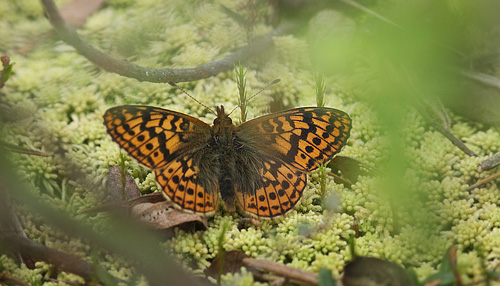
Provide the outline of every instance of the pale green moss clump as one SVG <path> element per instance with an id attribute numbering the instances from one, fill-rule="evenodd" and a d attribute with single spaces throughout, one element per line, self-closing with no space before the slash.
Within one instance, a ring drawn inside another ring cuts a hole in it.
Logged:
<path id="1" fill-rule="evenodd" d="M 387 131 L 370 105 L 355 99 L 355 91 L 336 77 L 325 77 L 327 105 L 348 112 L 354 122 L 348 144 L 340 154 L 361 160 L 371 172 L 361 174 L 349 187 L 337 183 L 327 174 L 324 195 L 321 189 L 321 174 L 317 171 L 309 173 L 307 187 L 300 202 L 286 216 L 263 221 L 260 227 L 238 228 L 239 217 L 235 215 L 218 215 L 209 220 L 209 230 L 190 233 L 176 230 L 176 237 L 163 244 L 185 262 L 192 262 L 204 270 L 218 254 L 218 239 L 222 224 L 229 224 L 223 244 L 225 250 L 239 250 L 251 257 L 266 259 L 315 272 L 324 267 L 336 275 L 342 274 L 344 264 L 352 258 L 347 241 L 355 232 L 352 225 L 357 224 L 356 253 L 393 261 L 414 269 L 421 279 L 436 271 L 447 248 L 454 243 L 459 250 L 458 265 L 465 283 L 484 278 L 480 264 L 491 270 L 500 263 L 500 189 L 496 181 L 468 191 L 470 185 L 495 171 L 481 172 L 476 165 L 499 150 L 500 130 L 482 126 L 453 115 L 451 131 L 479 154 L 478 158 L 466 156 L 439 133 L 434 131 L 411 106 L 402 122 L 406 164 L 401 173 L 403 184 L 398 185 L 396 195 L 391 191 L 390 173 L 385 173 L 385 165 L 390 156 Z M 26 38 L 51 30 L 38 1 L 25 0 L 0 4 L 0 17 L 8 22 L 0 22 L 0 49 L 8 51 L 11 58 L 16 63 L 13 76 L 4 89 L 3 99 L 14 111 L 1 130 L 5 142 L 45 152 L 49 157 L 10 154 L 17 171 L 45 201 L 91 224 L 98 230 L 106 227 L 106 216 L 102 214 L 85 214 L 85 210 L 101 205 L 110 167 L 123 164 L 133 177 L 142 193 L 160 191 L 151 172 L 126 155 L 123 163 L 117 145 L 111 141 L 102 124 L 102 116 L 107 108 L 124 104 L 152 105 L 182 112 L 211 124 L 216 115 L 167 84 L 146 83 L 108 73 L 94 66 L 63 42 L 47 39 L 27 54 L 16 54 L 16 49 L 30 41 Z M 181 0 L 169 1 L 168 5 L 154 1 L 113 0 L 91 16 L 79 32 L 86 40 L 113 56 L 149 67 L 192 67 L 222 58 L 230 51 L 246 45 L 249 38 L 261 36 L 273 29 L 264 21 L 270 10 L 265 9 L 258 17 L 251 35 L 219 8 L 222 4 L 245 15 L 245 1 L 217 1 L 194 6 Z M 271 103 L 277 102 L 286 108 L 315 105 L 315 75 L 308 54 L 308 42 L 291 35 L 274 37 L 275 51 L 261 55 L 248 65 L 247 86 L 249 96 L 279 77 L 281 81 L 247 103 L 248 120 L 268 113 Z M 239 104 L 234 72 L 228 71 L 208 79 L 179 84 L 201 102 L 211 108 L 223 104 L 228 112 Z M 90 260 L 93 247 L 55 231 L 21 207 L 20 219 L 29 237 L 56 249 Z M 30 284 L 41 285 L 51 266 L 40 262 L 34 270 L 19 267 L 3 255 L 0 262 L 10 274 Z M 112 274 L 126 280 L 134 275 L 128 263 L 106 253 L 101 264 Z M 222 282 L 226 285 L 259 285 L 247 271 L 225 275 Z M 96 188 L 90 190 L 79 180 L 69 176 L 70 167 L 80 170 Z M 62 272 L 58 279 L 82 283 L 81 278 Z M 236 109 L 232 116 L 234 122 L 239 123 L 240 109 Z M 323 196 L 332 200 L 333 204 L 322 202 Z"/>

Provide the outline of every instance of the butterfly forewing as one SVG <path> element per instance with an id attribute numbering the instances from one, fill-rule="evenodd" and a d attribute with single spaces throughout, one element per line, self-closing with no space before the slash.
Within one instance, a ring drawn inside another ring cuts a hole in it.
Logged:
<path id="1" fill-rule="evenodd" d="M 207 124 L 197 119 L 178 112 L 147 106 L 138 106 L 128 105 L 126 106 L 120 106 L 109 109 L 104 116 L 104 121 L 107 131 L 115 142 L 116 142 L 134 158 L 146 166 L 152 169 L 156 169 L 161 168 L 184 153 L 191 150 L 207 141 L 210 136 L 210 126 Z"/>
<path id="2" fill-rule="evenodd" d="M 263 116 L 240 125 L 237 129 L 237 133 L 241 140 L 255 146 L 262 153 L 273 156 L 296 169 L 306 172 L 316 169 L 319 164 L 329 160 L 340 151 L 350 134 L 351 120 L 347 114 L 339 110 L 328 108 L 319 108 L 310 107 L 306 108 L 298 108 Z"/>

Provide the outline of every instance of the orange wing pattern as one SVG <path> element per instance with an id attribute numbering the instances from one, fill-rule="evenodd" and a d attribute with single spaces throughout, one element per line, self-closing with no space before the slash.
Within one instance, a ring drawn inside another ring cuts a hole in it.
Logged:
<path id="1" fill-rule="evenodd" d="M 255 179 L 262 180 L 261 187 L 253 193 L 240 192 L 236 191 L 236 196 L 239 204 L 245 212 L 260 217 L 274 217 L 284 214 L 295 206 L 301 197 L 306 184 L 306 174 L 296 170 L 289 165 L 270 159 L 266 159 L 264 163 L 264 167 L 261 171 L 263 177 Z"/>
<path id="2" fill-rule="evenodd" d="M 238 202 L 245 212 L 262 217 L 273 217 L 284 214 L 294 206 L 301 196 L 306 185 L 306 173 L 317 168 L 319 164 L 329 160 L 342 149 L 350 134 L 351 120 L 347 114 L 339 110 L 328 108 L 320 108 L 309 107 L 293 109 L 264 116 L 247 122 L 238 127 L 236 131 L 237 135 L 245 145 L 252 147 L 264 158 L 273 158 L 266 159 L 265 167 L 260 170 L 263 182 L 262 187 L 256 190 L 255 194 L 251 193 L 237 194 Z"/>
<path id="3" fill-rule="evenodd" d="M 340 151 L 349 137 L 351 125 L 351 119 L 345 112 L 330 108 L 321 108 L 307 107 L 292 109 L 260 117 L 256 119 L 249 121 L 239 126 L 237 132 L 244 142 L 249 142 L 259 150 L 269 155 L 275 156 L 285 163 L 292 165 L 296 169 L 308 172 L 317 168 L 319 163 L 327 161 Z"/>
<path id="4" fill-rule="evenodd" d="M 199 167 L 194 165 L 191 157 L 184 156 L 178 158 L 164 167 L 165 168 L 155 170 L 156 181 L 160 184 L 164 192 L 172 201 L 180 206 L 184 209 L 204 214 L 205 215 L 209 215 L 214 213 L 217 205 L 218 195 L 218 190 L 206 191 L 204 187 L 199 182 Z"/>
<path id="5" fill-rule="evenodd" d="M 180 113 L 155 107 L 127 105 L 128 106 L 119 106 L 109 109 L 104 116 L 104 123 L 110 136 L 116 142 L 134 158 L 146 166 L 152 169 L 159 169 L 185 152 L 192 151 L 196 146 L 192 145 L 201 145 L 209 140 L 210 136 L 210 126 L 207 124 L 193 117 Z"/>
<path id="6" fill-rule="evenodd" d="M 126 105 L 112 108 L 104 114 L 104 123 L 112 139 L 116 142 L 134 158 L 146 166 L 154 170 L 158 182 L 169 199 L 184 209 L 208 214 L 214 211 L 217 204 L 218 192 L 216 184 L 204 184 L 211 189 L 205 190 L 198 182 L 199 168 L 192 158 L 193 153 L 206 145 L 211 137 L 209 125 L 193 117 L 180 113 L 155 107 Z"/>

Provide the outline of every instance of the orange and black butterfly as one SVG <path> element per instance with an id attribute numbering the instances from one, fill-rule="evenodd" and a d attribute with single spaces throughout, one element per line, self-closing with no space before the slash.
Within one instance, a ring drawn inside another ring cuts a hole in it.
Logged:
<path id="1" fill-rule="evenodd" d="M 111 108 L 104 114 L 104 123 L 111 137 L 134 158 L 154 171 L 157 181 L 168 198 L 183 209 L 206 215 L 212 215 L 216 211 L 220 197 L 227 211 L 242 210 L 245 214 L 261 217 L 274 217 L 285 214 L 295 206 L 301 197 L 306 186 L 306 173 L 315 169 L 322 163 L 331 159 L 345 144 L 350 134 L 351 118 L 342 111 L 330 108 L 310 107 L 292 109 L 260 117 L 236 126 L 225 112 L 223 106 L 216 107 L 217 116 L 212 126 L 188 115 L 169 110 L 147 106 L 124 105 Z"/>

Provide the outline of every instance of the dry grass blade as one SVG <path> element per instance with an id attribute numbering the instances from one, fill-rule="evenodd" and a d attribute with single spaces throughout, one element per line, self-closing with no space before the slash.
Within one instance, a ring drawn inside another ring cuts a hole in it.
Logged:
<path id="1" fill-rule="evenodd" d="M 266 260 L 250 258 L 244 258 L 242 261 L 244 265 L 260 270 L 272 272 L 289 279 L 311 285 L 318 285 L 318 278 L 316 274 L 303 270 L 281 264 L 274 262 Z"/>
<path id="2" fill-rule="evenodd" d="M 467 190 L 468 191 L 470 191 L 485 184 L 494 180 L 500 177 L 500 172 L 498 172 L 491 175 L 486 178 L 482 179 L 478 181 L 474 184 L 470 186 Z"/>
<path id="3" fill-rule="evenodd" d="M 21 147 L 8 143 L 0 141 L 0 146 L 2 146 L 7 149 L 13 152 L 30 155 L 32 155 L 44 157 L 48 157 L 49 155 L 43 152 L 35 150 L 25 148 Z"/>

